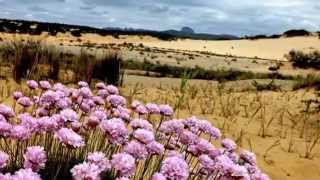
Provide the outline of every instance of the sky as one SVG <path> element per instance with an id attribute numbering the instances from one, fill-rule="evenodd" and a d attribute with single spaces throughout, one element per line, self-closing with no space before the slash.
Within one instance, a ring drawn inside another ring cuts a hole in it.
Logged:
<path id="1" fill-rule="evenodd" d="M 124 27 L 139 28 L 155 30 L 180 29 L 185 26 L 191 27 L 197 32 L 217 34 L 231 34 L 243 36 L 244 35 L 270 34 L 281 33 L 290 29 L 306 29 L 312 31 L 320 31 L 320 0 L 0 0 L 0 18 L 20 19 L 83 25 L 87 25 L 95 27 Z"/>

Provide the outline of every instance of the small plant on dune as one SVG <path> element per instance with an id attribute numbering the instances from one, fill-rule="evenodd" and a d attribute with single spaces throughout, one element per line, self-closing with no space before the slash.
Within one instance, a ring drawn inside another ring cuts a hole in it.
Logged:
<path id="1" fill-rule="evenodd" d="M 13 100 L 18 105 L 14 109 L 7 105 L 0 103 L 0 166 L 1 170 L 0 177 L 6 179 L 30 179 L 34 180 L 47 179 L 73 179 L 77 180 L 120 179 L 177 179 L 181 180 L 194 179 L 246 179 L 256 180 L 261 179 L 265 180 L 270 179 L 257 166 L 255 153 L 243 150 L 237 155 L 237 144 L 230 139 L 221 139 L 221 132 L 208 121 L 192 117 L 184 119 L 174 119 L 174 109 L 166 104 L 159 105 L 152 103 L 143 104 L 137 101 L 128 104 L 126 99 L 120 95 L 119 89 L 112 85 L 107 85 L 101 82 L 95 84 L 95 88 L 90 88 L 88 83 L 84 81 L 79 81 L 78 86 L 68 87 L 60 83 L 51 84 L 47 81 L 36 82 L 32 80 L 27 82 L 30 93 L 16 91 L 13 95 Z M 221 142 L 221 147 L 212 146 L 214 142 Z"/>

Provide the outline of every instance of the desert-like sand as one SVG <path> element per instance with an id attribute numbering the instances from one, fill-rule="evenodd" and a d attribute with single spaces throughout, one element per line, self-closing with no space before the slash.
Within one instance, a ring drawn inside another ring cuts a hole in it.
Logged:
<path id="1" fill-rule="evenodd" d="M 84 34 L 79 38 L 74 37 L 68 33 L 64 34 L 58 33 L 57 36 L 50 36 L 44 33 L 40 36 L 20 35 L 15 35 L 3 33 L 0 33 L 0 37 L 4 39 L 25 38 L 29 38 L 31 37 L 45 40 L 50 43 L 56 43 L 73 44 L 77 42 L 70 43 L 70 40 L 75 41 L 80 38 L 82 43 L 87 42 L 99 44 L 115 43 L 118 44 L 126 42 L 129 43 L 139 44 L 141 43 L 146 46 L 160 48 L 181 50 L 196 51 L 207 51 L 213 53 L 225 55 L 231 55 L 239 57 L 246 57 L 255 58 L 255 57 L 267 59 L 280 60 L 286 60 L 284 56 L 286 54 L 291 50 L 301 50 L 306 52 L 314 50 L 320 50 L 320 39 L 316 36 L 283 38 L 275 39 L 244 40 L 225 40 L 219 41 L 193 40 L 189 39 L 172 41 L 164 41 L 153 37 L 145 36 L 121 36 L 117 39 L 111 36 L 102 36 L 94 34 Z"/>

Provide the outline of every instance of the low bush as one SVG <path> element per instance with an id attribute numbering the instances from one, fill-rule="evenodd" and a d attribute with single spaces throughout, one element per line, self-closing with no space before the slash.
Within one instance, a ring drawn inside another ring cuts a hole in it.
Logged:
<path id="1" fill-rule="evenodd" d="M 309 53 L 305 53 L 301 51 L 291 50 L 287 56 L 286 54 L 286 58 L 290 61 L 291 61 L 293 66 L 295 67 L 304 68 L 309 68 L 320 69 L 320 52 L 318 51 L 314 51 Z"/>

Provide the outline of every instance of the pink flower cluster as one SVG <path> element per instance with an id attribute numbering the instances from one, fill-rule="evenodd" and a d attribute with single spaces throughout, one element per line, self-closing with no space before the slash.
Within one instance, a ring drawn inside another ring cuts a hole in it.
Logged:
<path id="1" fill-rule="evenodd" d="M 20 162 L 23 169 L 17 170 L 14 174 L 6 173 L 0 174 L 0 179 L 32 179 L 36 180 L 45 175 L 42 171 L 46 171 L 49 167 L 45 165 L 52 163 L 53 159 L 58 158 L 67 164 L 72 160 L 84 161 L 73 166 L 69 172 L 74 180 L 98 180 L 107 174 L 111 175 L 113 179 L 143 178 L 157 180 L 171 179 L 176 180 L 185 180 L 189 178 L 232 180 L 238 179 L 245 180 L 266 180 L 270 179 L 257 166 L 256 157 L 254 153 L 244 150 L 239 155 L 236 153 L 239 149 L 234 141 L 230 139 L 221 139 L 221 132 L 208 121 L 194 117 L 183 119 L 174 119 L 174 109 L 169 105 L 165 104 L 159 105 L 152 103 L 144 104 L 138 101 L 134 101 L 127 107 L 127 101 L 121 94 L 117 87 L 98 82 L 92 90 L 89 84 L 83 81 L 79 82 L 77 87 L 68 87 L 60 83 L 52 84 L 46 80 L 38 82 L 30 80 L 27 85 L 31 93 L 16 91 L 13 95 L 13 101 L 18 105 L 13 108 L 4 104 L 0 104 L 0 137 L 23 148 L 23 160 L 15 162 L 15 154 L 8 148 L 0 152 L 0 171 Z M 221 147 L 215 147 L 212 141 L 220 142 Z M 29 98 L 26 94 L 31 94 Z"/>

